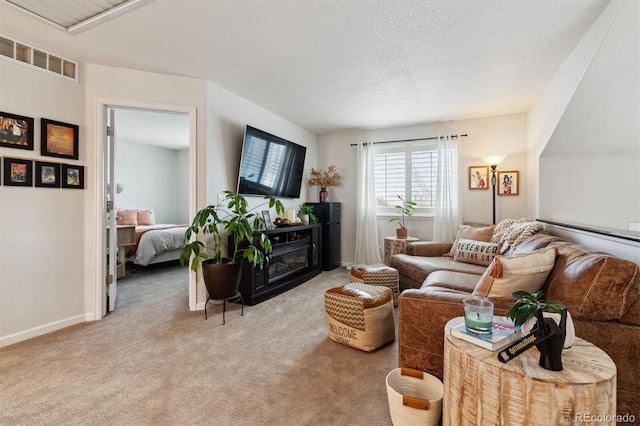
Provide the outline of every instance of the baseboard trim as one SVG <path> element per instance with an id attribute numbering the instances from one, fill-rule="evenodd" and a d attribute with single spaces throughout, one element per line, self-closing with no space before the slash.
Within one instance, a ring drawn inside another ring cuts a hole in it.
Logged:
<path id="1" fill-rule="evenodd" d="M 87 322 L 87 314 L 82 314 L 76 316 L 36 327 L 6 336 L 0 337 L 0 348 L 24 341 L 36 337 L 74 325 L 81 323 Z"/>

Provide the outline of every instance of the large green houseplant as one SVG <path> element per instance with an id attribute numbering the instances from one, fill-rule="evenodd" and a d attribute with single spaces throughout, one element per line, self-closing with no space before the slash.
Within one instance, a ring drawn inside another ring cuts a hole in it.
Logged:
<path id="1" fill-rule="evenodd" d="M 224 191 L 225 198 L 216 204 L 209 205 L 196 213 L 184 236 L 190 242 L 182 249 L 180 261 L 183 266 L 189 264 L 192 270 L 196 272 L 199 262 L 202 266 L 203 277 L 210 299 L 222 299 L 234 296 L 238 290 L 240 279 L 242 260 L 246 259 L 255 267 L 263 267 L 266 255 L 271 253 L 272 247 L 269 238 L 262 232 L 265 224 L 263 216 L 257 212 L 259 208 L 268 204 L 269 208 L 275 208 L 277 215 L 285 212 L 282 203 L 273 196 L 264 196 L 265 202 L 250 209 L 246 198 L 231 191 Z M 233 245 L 227 248 L 227 256 L 223 255 L 224 242 L 228 237 L 232 235 Z M 254 236 L 258 236 L 258 245 L 255 244 Z"/>

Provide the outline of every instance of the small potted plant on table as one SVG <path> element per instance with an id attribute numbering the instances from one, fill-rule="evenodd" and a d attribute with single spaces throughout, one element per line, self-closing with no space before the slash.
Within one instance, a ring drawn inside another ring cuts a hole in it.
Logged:
<path id="1" fill-rule="evenodd" d="M 559 324 L 562 311 L 566 306 L 560 302 L 554 301 L 544 301 L 544 292 L 540 291 L 532 294 L 526 291 L 516 291 L 511 294 L 518 299 L 512 306 L 507 316 L 512 319 L 516 326 L 520 325 L 524 335 L 529 334 L 535 326 L 537 322 L 537 311 L 541 309 L 543 317 L 548 317 L 552 318 Z M 566 334 L 564 344 L 564 348 L 570 348 L 575 340 L 575 331 L 570 314 L 567 312 Z"/>
<path id="2" fill-rule="evenodd" d="M 406 200 L 398 194 L 397 196 L 401 203 L 393 207 L 397 210 L 400 216 L 391 218 L 389 222 L 397 221 L 400 227 L 396 229 L 396 235 L 398 239 L 406 239 L 408 236 L 408 230 L 406 226 L 412 217 L 416 207 L 416 203 L 410 200 Z"/>
<path id="3" fill-rule="evenodd" d="M 302 222 L 306 224 L 311 224 L 318 223 L 318 219 L 314 212 L 314 207 L 309 205 L 302 204 L 299 208 L 299 216 Z"/>

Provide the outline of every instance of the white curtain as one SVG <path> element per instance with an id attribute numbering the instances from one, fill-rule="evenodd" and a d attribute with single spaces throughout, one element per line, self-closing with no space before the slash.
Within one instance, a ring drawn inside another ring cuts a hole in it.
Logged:
<path id="1" fill-rule="evenodd" d="M 382 261 L 378 244 L 377 221 L 376 215 L 375 194 L 372 163 L 372 147 L 370 143 L 364 143 L 360 142 L 357 146 L 357 186 L 356 237 L 354 264 L 368 264 L 381 263 Z"/>
<path id="2" fill-rule="evenodd" d="M 440 137 L 438 141 L 438 170 L 436 200 L 434 223 L 434 230 L 433 241 L 452 241 L 455 239 L 457 228 L 461 220 L 460 208 L 459 157 L 459 138 L 447 137 Z"/>

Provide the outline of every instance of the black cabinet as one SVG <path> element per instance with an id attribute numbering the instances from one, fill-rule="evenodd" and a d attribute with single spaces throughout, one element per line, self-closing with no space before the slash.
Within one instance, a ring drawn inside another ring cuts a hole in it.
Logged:
<path id="1" fill-rule="evenodd" d="M 268 256 L 262 269 L 258 267 L 254 268 L 246 259 L 243 264 L 240 287 L 240 291 L 246 304 L 254 305 L 303 283 L 321 272 L 321 259 L 322 241 L 320 224 L 312 224 L 277 228 L 272 230 L 263 231 L 272 242 L 272 254 Z M 259 246 L 258 240 L 259 236 L 254 236 L 254 245 Z M 234 244 L 231 239 L 228 244 Z"/>
<path id="2" fill-rule="evenodd" d="M 341 217 L 341 203 L 335 202 L 330 202 L 326 203 L 304 203 L 314 207 L 314 212 L 322 226 L 322 239 L 323 243 L 322 254 L 322 270 L 332 270 L 340 266 L 341 260 L 341 231 L 340 227 Z"/>

